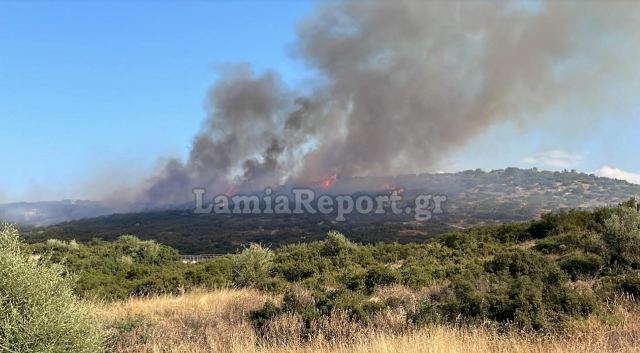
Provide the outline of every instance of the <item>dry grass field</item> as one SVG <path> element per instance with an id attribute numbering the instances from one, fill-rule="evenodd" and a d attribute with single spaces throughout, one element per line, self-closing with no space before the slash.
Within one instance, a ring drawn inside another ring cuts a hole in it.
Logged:
<path id="1" fill-rule="evenodd" d="M 202 353 L 206 352 L 269 353 L 328 352 L 397 353 L 429 352 L 440 353 L 520 352 L 524 353 L 571 352 L 640 352 L 640 313 L 625 308 L 624 303 L 613 305 L 606 317 L 593 317 L 578 323 L 565 334 L 530 334 L 514 332 L 502 333 L 490 328 L 469 328 L 454 326 L 439 326 L 416 329 L 407 327 L 402 312 L 389 312 L 381 314 L 365 326 L 351 322 L 345 315 L 338 313 L 314 323 L 313 336 L 301 339 L 302 319 L 293 315 L 281 317 L 267 324 L 261 336 L 257 335 L 247 317 L 249 312 L 261 307 L 268 298 L 278 302 L 279 298 L 251 290 L 220 290 L 212 292 L 199 292 L 176 297 L 137 298 L 122 302 L 101 305 L 100 315 L 111 327 L 112 337 L 109 348 L 115 352 L 169 352 Z"/>

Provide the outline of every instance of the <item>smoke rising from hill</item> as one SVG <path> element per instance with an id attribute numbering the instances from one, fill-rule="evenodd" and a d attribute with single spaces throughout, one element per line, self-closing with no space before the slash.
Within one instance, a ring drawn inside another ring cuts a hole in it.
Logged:
<path id="1" fill-rule="evenodd" d="M 526 121 L 549 108 L 569 101 L 608 104 L 594 101 L 620 82 L 637 79 L 638 73 L 633 62 L 640 52 L 640 6 L 632 2 L 553 2 L 529 3 L 502 1 L 389 1 L 382 0 L 333 3 L 321 6 L 299 24 L 293 54 L 314 71 L 316 83 L 310 93 L 296 87 L 288 87 L 276 72 L 257 73 L 247 64 L 227 66 L 208 94 L 208 113 L 204 126 L 195 137 L 187 161 L 172 160 L 155 176 L 149 180 L 141 198 L 154 204 L 167 204 L 189 200 L 192 187 L 206 187 L 215 192 L 224 192 L 231 183 L 240 189 L 251 190 L 288 181 L 317 181 L 335 172 L 342 175 L 391 174 L 429 170 L 435 163 L 496 123 L 513 119 Z"/>

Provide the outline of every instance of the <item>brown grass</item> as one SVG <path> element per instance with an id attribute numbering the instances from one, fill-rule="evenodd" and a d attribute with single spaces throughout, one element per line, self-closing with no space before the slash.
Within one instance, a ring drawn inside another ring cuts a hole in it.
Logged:
<path id="1" fill-rule="evenodd" d="M 622 304 L 614 306 L 605 318 L 594 317 L 576 324 L 568 335 L 534 335 L 519 333 L 502 334 L 490 328 L 467 328 L 448 326 L 438 326 L 414 330 L 407 326 L 402 312 L 386 312 L 373 319 L 371 324 L 366 327 L 351 322 L 346 315 L 338 312 L 315 323 L 313 328 L 314 336 L 302 340 L 303 325 L 302 318 L 293 314 L 280 317 L 268 324 L 260 338 L 256 334 L 247 319 L 247 313 L 262 306 L 267 299 L 278 301 L 277 298 L 253 290 L 221 290 L 213 292 L 204 292 L 188 294 L 180 297 L 165 297 L 129 300 L 125 302 L 101 305 L 101 317 L 113 326 L 113 340 L 109 343 L 113 352 L 180 352 L 189 353 L 212 352 L 265 353 L 286 352 L 291 353 L 306 352 L 407 353 L 428 352 L 441 353 L 520 352 L 525 353 L 640 352 L 640 314 Z M 379 297 L 402 294 L 407 301 L 413 300 L 411 293 L 397 287 L 379 293 Z"/>

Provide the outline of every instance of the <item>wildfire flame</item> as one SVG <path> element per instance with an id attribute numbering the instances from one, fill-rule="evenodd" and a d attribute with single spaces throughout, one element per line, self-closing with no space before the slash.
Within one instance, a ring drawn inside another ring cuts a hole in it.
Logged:
<path id="1" fill-rule="evenodd" d="M 404 192 L 404 188 L 400 187 L 396 187 L 394 184 L 390 183 L 384 183 L 383 186 L 384 191 L 391 193 L 395 192 L 398 194 L 400 194 Z"/>
<path id="2" fill-rule="evenodd" d="M 332 187 L 338 180 L 338 176 L 336 171 L 334 171 L 330 176 L 318 182 L 318 186 L 324 189 L 327 189 Z"/>
<path id="3" fill-rule="evenodd" d="M 225 192 L 225 194 L 227 197 L 231 197 L 236 194 L 237 189 L 235 184 L 230 184 Z"/>

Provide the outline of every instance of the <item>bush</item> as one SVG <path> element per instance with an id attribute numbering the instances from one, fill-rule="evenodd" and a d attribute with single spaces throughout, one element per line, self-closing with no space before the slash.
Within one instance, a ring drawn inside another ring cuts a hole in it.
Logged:
<path id="1" fill-rule="evenodd" d="M 603 233 L 604 239 L 610 249 L 612 262 L 624 265 L 629 265 L 635 268 L 640 267 L 640 213 L 634 208 L 624 207 L 614 208 L 614 214 L 604 221 L 604 231 Z"/>
<path id="2" fill-rule="evenodd" d="M 134 236 L 128 235 L 121 235 L 115 243 L 116 248 L 126 256 L 130 257 L 132 259 L 137 263 L 150 264 L 158 265 L 180 260 L 178 252 L 174 249 L 157 243 L 151 240 L 145 241 L 141 240 Z"/>
<path id="3" fill-rule="evenodd" d="M 261 309 L 249 312 L 249 318 L 252 324 L 258 333 L 259 333 L 267 323 L 281 313 L 281 309 L 276 306 L 276 304 L 271 301 L 267 301 Z"/>
<path id="4" fill-rule="evenodd" d="M 277 272 L 289 282 L 297 282 L 311 277 L 320 270 L 318 265 L 319 255 L 317 251 L 313 251 L 308 244 L 302 244 L 298 245 L 289 245 L 282 248 L 278 251 L 278 255 L 275 260 Z"/>
<path id="5" fill-rule="evenodd" d="M 604 264 L 604 258 L 594 254 L 577 252 L 571 254 L 560 261 L 559 265 L 562 270 L 571 276 L 574 280 L 583 275 L 592 276 L 597 274 Z"/>
<path id="6" fill-rule="evenodd" d="M 544 283 L 553 285 L 559 283 L 562 279 L 562 274 L 559 268 L 547 258 L 533 251 L 517 249 L 515 250 L 508 250 L 498 254 L 490 261 L 485 265 L 486 271 L 490 273 L 504 275 L 516 278 L 523 276 L 529 276 L 536 279 L 541 279 Z"/>
<path id="7" fill-rule="evenodd" d="M 303 319 L 307 322 L 318 318 L 319 314 L 315 306 L 315 299 L 308 291 L 301 287 L 297 286 L 292 286 L 283 294 L 282 310 L 286 312 L 300 314 Z"/>
<path id="8" fill-rule="evenodd" d="M 477 283 L 470 278 L 461 277 L 452 279 L 451 285 L 442 293 L 442 297 L 437 299 L 440 312 L 445 320 L 454 320 L 459 317 L 468 320 L 476 319 L 484 316 L 486 311 L 485 305 L 484 294 L 477 289 Z"/>
<path id="9" fill-rule="evenodd" d="M 633 296 L 636 299 L 640 299 L 640 275 L 634 272 L 630 272 L 615 278 L 614 283 L 614 289 L 618 292 L 624 294 Z"/>
<path id="10" fill-rule="evenodd" d="M 548 295 L 551 305 L 551 309 L 558 313 L 562 313 L 568 315 L 576 317 L 585 317 L 598 310 L 598 303 L 594 295 L 587 293 L 580 293 L 573 289 L 565 287 L 554 287 L 556 288 L 551 288 Z"/>
<path id="11" fill-rule="evenodd" d="M 429 300 L 422 300 L 419 305 L 415 311 L 409 313 L 408 318 L 409 321 L 419 327 L 440 322 L 442 319 L 437 307 Z"/>
<path id="12" fill-rule="evenodd" d="M 2 351 L 15 352 L 61 353 L 72 352 L 101 352 L 104 337 L 103 330 L 95 317 L 90 314 L 90 308 L 76 299 L 73 294 L 72 284 L 69 278 L 64 278 L 60 275 L 62 268 L 54 266 L 41 265 L 21 252 L 21 245 L 16 229 L 7 225 L 0 225 L 0 347 Z"/>
<path id="13" fill-rule="evenodd" d="M 342 312 L 347 314 L 350 319 L 356 322 L 363 323 L 369 322 L 371 314 L 380 310 L 381 306 L 370 303 L 364 295 L 360 293 L 346 290 L 334 290 L 327 292 L 317 292 L 315 295 L 317 308 L 321 314 L 327 316 L 334 312 Z"/>
<path id="14" fill-rule="evenodd" d="M 336 257 L 344 253 L 349 252 L 354 250 L 355 245 L 351 242 L 342 234 L 336 231 L 330 231 L 327 235 L 326 239 L 321 250 L 321 255 L 328 257 Z"/>
<path id="15" fill-rule="evenodd" d="M 131 347 L 131 345 L 143 344 L 147 343 L 152 334 L 153 327 L 153 323 L 144 316 L 140 314 L 134 314 L 128 313 L 125 317 L 114 321 L 108 324 L 110 335 L 106 345 L 108 352 L 114 352 L 125 351 Z"/>
<path id="16" fill-rule="evenodd" d="M 242 287 L 252 287 L 261 288 L 266 285 L 269 278 L 270 273 L 274 266 L 273 262 L 274 254 L 270 249 L 265 248 L 258 244 L 252 244 L 246 248 L 239 254 L 234 256 L 232 266 L 232 278 L 235 285 Z"/>
<path id="17" fill-rule="evenodd" d="M 606 245 L 602 239 L 601 235 L 594 231 L 587 232 L 580 230 L 578 231 L 573 231 L 554 236 L 551 236 L 540 240 L 535 246 L 535 250 L 539 251 L 545 254 L 564 254 L 576 250 L 580 250 L 604 256 L 607 256 Z"/>
<path id="18" fill-rule="evenodd" d="M 370 293 L 374 291 L 376 287 L 389 285 L 400 282 L 400 276 L 398 272 L 392 269 L 385 266 L 378 265 L 368 270 L 365 279 L 365 285 L 367 289 Z"/>

